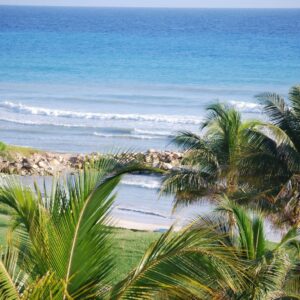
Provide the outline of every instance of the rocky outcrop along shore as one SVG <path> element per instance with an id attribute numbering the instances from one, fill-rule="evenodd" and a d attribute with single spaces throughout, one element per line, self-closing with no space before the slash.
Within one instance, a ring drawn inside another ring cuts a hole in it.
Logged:
<path id="1" fill-rule="evenodd" d="M 15 155 L 13 159 L 9 159 L 4 157 L 0 157 L 0 172 L 7 174 L 15 174 L 23 176 L 33 175 L 42 176 L 50 176 L 57 175 L 61 173 L 71 173 L 83 168 L 85 164 L 94 161 L 103 156 L 103 154 L 97 153 L 93 153 L 85 155 L 83 154 L 69 154 L 49 152 L 42 152 L 40 153 L 35 153 L 29 156 L 23 156 L 20 154 Z M 163 170 L 170 170 L 175 167 L 179 166 L 182 157 L 182 153 L 169 151 L 162 151 L 150 150 L 144 153 L 140 152 L 138 153 L 127 153 L 126 155 L 133 159 L 155 168 L 159 168 Z"/>

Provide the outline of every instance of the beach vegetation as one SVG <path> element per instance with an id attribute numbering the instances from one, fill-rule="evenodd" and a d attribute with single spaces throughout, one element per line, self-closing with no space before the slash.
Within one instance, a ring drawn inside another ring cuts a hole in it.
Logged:
<path id="1" fill-rule="evenodd" d="M 179 132 L 177 136 L 172 141 L 184 151 L 184 157 L 181 164 L 181 168 L 170 171 L 165 177 L 162 189 L 162 193 L 175 194 L 176 198 L 175 206 L 188 204 L 203 199 L 214 199 L 215 195 L 226 194 L 231 195 L 237 192 L 241 183 L 239 175 L 239 159 L 248 142 L 247 137 L 248 130 L 261 122 L 257 121 L 242 121 L 241 114 L 234 108 L 230 106 L 218 103 L 209 106 L 207 109 L 207 117 L 200 127 L 200 135 L 189 131 Z"/>
<path id="2" fill-rule="evenodd" d="M 172 228 L 166 233 L 159 236 L 158 240 L 150 245 L 137 267 L 118 283 L 114 284 L 118 256 L 114 256 L 115 230 L 111 227 L 113 223 L 109 215 L 115 196 L 114 192 L 123 174 L 135 170 L 128 168 L 115 172 L 115 167 L 102 162 L 100 167 L 83 171 L 64 180 L 54 180 L 51 191 L 37 187 L 32 188 L 22 185 L 17 179 L 7 178 L 2 180 L 0 194 L 2 212 L 6 212 L 10 224 L 7 235 L 7 242 L 1 249 L 0 282 L 0 294 L 3 299 L 154 299 L 167 293 L 170 297 L 181 297 L 189 295 L 198 299 L 221 292 L 226 287 L 234 291 L 241 290 L 244 283 L 244 262 L 239 260 L 235 250 L 223 243 L 223 235 L 207 227 L 196 228 L 193 224 L 188 226 L 179 233 L 174 232 Z M 199 269 L 194 268 L 195 264 L 199 265 Z"/>
<path id="3" fill-rule="evenodd" d="M 29 147 L 20 146 L 8 144 L 1 142 L 0 143 L 0 157 L 1 157 L 10 161 L 15 161 L 18 156 L 26 157 L 30 157 L 31 155 L 41 153 L 39 154 L 44 153 L 44 151 L 37 149 Z"/>
<path id="4" fill-rule="evenodd" d="M 261 210 L 265 212 L 274 223 L 280 226 L 298 226 L 300 222 L 299 190 L 300 158 L 299 152 L 300 148 L 300 86 L 293 86 L 290 91 L 288 102 L 278 94 L 272 93 L 264 93 L 257 96 L 262 108 L 268 118 L 267 121 L 242 121 L 240 114 L 235 108 L 218 103 L 208 107 L 208 117 L 202 124 L 200 134 L 186 131 L 178 133 L 173 142 L 184 150 L 184 157 L 180 168 L 170 171 L 165 177 L 162 189 L 162 193 L 175 194 L 175 208 L 179 205 L 186 205 L 201 200 L 214 200 L 217 195 L 226 194 L 241 204 L 253 207 L 259 206 Z"/>
<path id="5" fill-rule="evenodd" d="M 299 191 L 300 161 L 300 86 L 295 86 L 290 89 L 288 100 L 275 93 L 264 93 L 257 96 L 260 102 L 263 106 L 263 110 L 267 117 L 268 121 L 259 125 L 248 132 L 249 144 L 239 162 L 240 175 L 247 179 L 250 184 L 258 189 L 259 193 L 253 198 L 247 197 L 252 205 L 256 206 L 259 205 L 273 220 L 277 224 L 283 224 L 287 226 L 300 226 L 300 220 Z"/>
<path id="6" fill-rule="evenodd" d="M 0 151 L 4 151 L 6 148 L 6 144 L 5 143 L 0 141 Z"/>
<path id="7" fill-rule="evenodd" d="M 264 226 L 262 217 L 250 214 L 245 210 L 226 198 L 221 199 L 215 213 L 208 217 L 198 216 L 189 224 L 179 231 L 174 231 L 174 227 L 162 234 L 158 234 L 156 238 L 149 246 L 136 266 L 123 278 L 116 282 L 116 274 L 120 257 L 116 256 L 114 251 L 118 242 L 116 231 L 112 226 L 113 222 L 109 214 L 115 198 L 115 190 L 123 173 L 131 171 L 130 166 L 116 173 L 114 166 L 102 164 L 98 169 L 88 169 L 64 180 L 54 180 L 51 191 L 36 187 L 30 188 L 23 185 L 16 179 L 9 178 L 3 179 L 0 191 L 0 203 L 6 213 L 9 223 L 6 242 L 1 248 L 0 281 L 0 293 L 3 299 L 187 299 L 260 299 L 267 299 L 274 295 L 291 297 L 299 291 L 297 264 L 299 245 L 298 231 L 292 227 L 279 243 L 270 249 L 264 234 Z"/>

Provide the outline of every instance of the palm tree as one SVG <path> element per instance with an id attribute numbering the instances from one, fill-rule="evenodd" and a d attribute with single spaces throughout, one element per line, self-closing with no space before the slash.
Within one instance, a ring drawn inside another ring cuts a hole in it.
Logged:
<path id="1" fill-rule="evenodd" d="M 228 237 L 228 245 L 231 245 L 239 254 L 240 260 L 246 260 L 248 265 L 249 279 L 245 289 L 241 292 L 235 293 L 231 291 L 226 294 L 232 299 L 300 299 L 299 292 L 300 288 L 299 273 L 297 269 L 299 262 L 300 237 L 299 232 L 296 228 L 291 228 L 274 247 L 274 249 L 269 249 L 264 230 L 264 219 L 260 213 L 250 215 L 248 211 L 226 197 L 221 200 L 215 212 L 222 217 L 208 219 L 206 222 L 211 224 L 215 223 L 220 225 L 214 227 L 218 230 L 225 233 Z"/>
<path id="2" fill-rule="evenodd" d="M 162 192 L 176 195 L 175 207 L 179 204 L 188 204 L 203 198 L 207 200 L 224 193 L 235 199 L 240 204 L 258 207 L 267 213 L 272 221 L 277 225 L 298 226 L 300 222 L 300 110 L 300 86 L 295 86 L 290 89 L 289 97 L 290 107 L 282 96 L 272 93 L 263 93 L 256 97 L 262 102 L 265 113 L 269 116 L 269 122 L 257 121 L 242 122 L 240 114 L 234 109 L 225 105 L 217 104 L 208 107 L 208 117 L 202 126 L 202 136 L 189 132 L 182 132 L 174 139 L 175 143 L 185 150 L 185 156 L 181 167 L 168 173 L 164 180 Z"/>
<path id="3" fill-rule="evenodd" d="M 148 249 L 138 266 L 122 281 L 112 286 L 112 278 L 116 268 L 116 259 L 112 250 L 114 235 L 110 213 L 115 196 L 114 191 L 124 173 L 137 170 L 136 166 L 128 166 L 118 170 L 111 160 L 103 160 L 96 169 L 90 169 L 61 180 L 54 181 L 50 192 L 45 186 L 42 190 L 36 184 L 34 189 L 22 185 L 18 180 L 9 178 L 2 181 L 0 189 L 0 200 L 2 211 L 6 211 L 11 221 L 7 245 L 0 252 L 0 299 L 115 299 L 187 299 L 216 299 L 215 295 L 223 294 L 225 289 L 236 293 L 243 289 L 246 276 L 244 262 L 239 260 L 234 249 L 224 244 L 224 235 L 207 227 L 195 230 L 192 224 L 178 233 L 174 233 L 172 228 Z"/>
<path id="4" fill-rule="evenodd" d="M 253 204 L 258 205 L 264 210 L 271 214 L 278 223 L 296 226 L 300 225 L 300 199 L 299 195 L 300 189 L 299 183 L 300 173 L 300 86 L 295 86 L 290 89 L 289 96 L 289 104 L 284 98 L 277 94 L 273 93 L 264 93 L 257 96 L 264 107 L 264 111 L 267 115 L 269 119 L 269 123 L 262 123 L 253 127 L 248 130 L 247 135 L 249 142 L 239 162 L 240 176 L 246 177 L 248 181 L 260 191 L 254 199 Z"/>
<path id="5" fill-rule="evenodd" d="M 230 195 L 237 192 L 239 183 L 239 172 L 238 159 L 244 146 L 247 141 L 246 133 L 248 128 L 255 126 L 258 122 L 254 121 L 242 122 L 240 113 L 232 107 L 221 104 L 215 104 L 207 107 L 208 113 L 207 118 L 201 127 L 201 136 L 188 131 L 180 132 L 175 138 L 173 142 L 183 149 L 185 153 L 182 165 L 179 169 L 171 171 L 165 178 L 162 189 L 162 193 L 170 193 L 176 195 L 176 200 L 175 206 L 179 204 L 188 204 L 203 198 L 210 198 L 216 194 L 221 194 L 225 193 Z"/>

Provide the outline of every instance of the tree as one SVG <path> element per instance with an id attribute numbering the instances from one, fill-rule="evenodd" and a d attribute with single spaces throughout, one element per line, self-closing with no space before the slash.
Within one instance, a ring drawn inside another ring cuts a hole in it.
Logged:
<path id="1" fill-rule="evenodd" d="M 109 215 L 115 195 L 114 190 L 124 173 L 137 170 L 137 166 L 129 166 L 118 169 L 119 164 L 112 164 L 112 160 L 103 160 L 96 169 L 90 169 L 67 178 L 54 181 L 51 191 L 46 188 L 40 189 L 36 184 L 34 189 L 24 186 L 16 179 L 4 179 L 0 188 L 0 201 L 2 208 L 11 219 L 11 227 L 7 246 L 2 249 L 0 264 L 0 299 L 155 299 L 180 299 L 184 299 L 187 295 L 192 299 L 213 299 L 215 295 L 223 293 L 225 287 L 235 292 L 242 289 L 246 277 L 244 263 L 239 260 L 234 250 L 224 244 L 222 235 L 206 227 L 197 230 L 191 225 L 184 229 L 179 233 L 174 233 L 172 228 L 150 247 L 136 269 L 131 272 L 122 282 L 112 287 L 112 275 L 116 267 L 116 259 L 112 250 L 114 235 Z"/>
<path id="2" fill-rule="evenodd" d="M 268 115 L 269 121 L 252 127 L 247 131 L 248 145 L 239 161 L 240 176 L 245 177 L 252 186 L 256 187 L 258 192 L 253 199 L 252 203 L 272 215 L 274 220 L 279 224 L 285 224 L 293 226 L 300 226 L 300 199 L 299 195 L 300 189 L 299 180 L 300 176 L 300 86 L 295 86 L 290 89 L 289 96 L 289 105 L 281 95 L 273 93 L 264 93 L 257 96 L 264 108 L 264 112 Z M 251 197 L 246 196 L 245 199 L 251 200 Z"/>
<path id="3" fill-rule="evenodd" d="M 254 126 L 260 122 L 256 121 L 242 122 L 240 113 L 232 107 L 221 104 L 215 104 L 208 107 L 208 115 L 206 120 L 201 127 L 201 136 L 188 131 L 181 132 L 174 138 L 173 142 L 183 149 L 185 152 L 181 167 L 170 172 L 165 178 L 162 188 L 162 193 L 170 193 L 176 195 L 176 205 L 181 204 L 188 204 L 203 198 L 209 199 L 216 195 L 225 193 L 230 195 L 238 191 L 239 183 L 239 169 L 238 160 L 247 140 L 246 133 L 249 128 Z"/>
<path id="4" fill-rule="evenodd" d="M 281 241 L 272 249 L 269 248 L 264 229 L 264 217 L 259 213 L 250 213 L 244 208 L 225 197 L 224 196 L 216 209 L 216 213 L 221 215 L 221 217 L 213 217 L 206 222 L 212 224 L 220 224 L 214 227 L 228 237 L 228 245 L 231 245 L 239 255 L 240 260 L 247 260 L 249 278 L 245 288 L 242 292 L 232 293 L 232 291 L 228 292 L 229 299 L 292 299 L 299 299 L 299 294 L 300 286 L 298 265 L 299 261 L 300 237 L 298 228 L 291 228 L 287 233 L 283 235 Z"/>
<path id="5" fill-rule="evenodd" d="M 162 192 L 176 195 L 175 207 L 179 204 L 187 204 L 200 199 L 214 199 L 216 195 L 225 193 L 240 204 L 261 208 L 277 226 L 300 226 L 300 106 L 300 86 L 291 87 L 289 95 L 290 107 L 281 96 L 273 93 L 263 93 L 257 97 L 263 105 L 263 109 L 269 118 L 269 122 L 261 121 L 242 122 L 240 114 L 233 108 L 220 104 L 214 104 L 208 108 L 208 117 L 201 127 L 202 136 L 189 132 L 180 132 L 174 142 L 186 151 L 181 167 L 168 173 L 164 181 Z"/>

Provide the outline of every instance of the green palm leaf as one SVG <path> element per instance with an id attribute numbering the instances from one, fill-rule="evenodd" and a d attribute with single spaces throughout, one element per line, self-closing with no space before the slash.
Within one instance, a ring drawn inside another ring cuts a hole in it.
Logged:
<path id="1" fill-rule="evenodd" d="M 235 291 L 242 289 L 245 274 L 243 263 L 237 259 L 235 252 L 224 244 L 224 235 L 218 233 L 211 227 L 197 226 L 197 220 L 181 232 L 176 233 L 171 230 L 166 233 L 155 243 L 149 248 L 136 270 L 130 274 L 127 278 L 112 290 L 111 295 L 112 299 L 153 299 L 153 296 L 161 291 L 167 291 L 169 295 L 183 299 L 187 297 L 191 299 L 211 299 L 219 293 L 222 294 L 227 287 Z"/>
<path id="2" fill-rule="evenodd" d="M 284 98 L 277 94 L 273 93 L 264 93 L 257 96 L 257 97 L 264 105 L 264 109 L 273 124 L 277 126 L 283 130 L 290 138 L 293 142 L 299 151 L 300 140 L 299 135 L 300 125 L 298 121 L 294 111 L 288 107 L 288 106 L 285 102 Z"/>
<path id="3" fill-rule="evenodd" d="M 14 300 L 21 299 L 20 295 L 25 286 L 26 282 L 27 282 L 27 278 L 26 274 L 19 270 L 18 265 L 18 260 L 19 258 L 18 251 L 12 248 L 13 247 L 9 247 L 5 249 L 1 249 L 0 258 L 0 299 L 7 300 Z"/>
<path id="4" fill-rule="evenodd" d="M 289 99 L 292 105 L 292 108 L 294 112 L 297 117 L 298 120 L 300 120 L 300 87 L 298 84 L 297 86 L 293 86 L 290 90 L 289 95 Z"/>
<path id="5" fill-rule="evenodd" d="M 19 299 L 22 300 L 41 300 L 39 299 L 48 300 L 60 300 L 64 298 L 71 300 L 72 298 L 67 294 L 64 295 L 65 289 L 65 284 L 60 280 L 56 278 L 54 273 L 48 273 L 41 278 L 38 278 L 29 285 L 24 291 Z"/>

